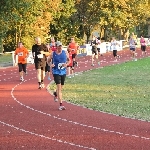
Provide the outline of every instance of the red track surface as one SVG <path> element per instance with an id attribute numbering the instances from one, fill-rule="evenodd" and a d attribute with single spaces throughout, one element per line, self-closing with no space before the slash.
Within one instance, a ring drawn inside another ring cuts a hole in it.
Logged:
<path id="1" fill-rule="evenodd" d="M 24 82 L 19 81 L 18 67 L 1 68 L 0 71 L 0 150 L 80 150 L 84 149 L 97 150 L 150 150 L 150 124 L 149 122 L 116 116 L 112 114 L 109 114 L 92 110 L 64 102 L 67 109 L 64 111 L 59 111 L 58 108 L 59 104 L 53 101 L 53 96 L 48 93 L 46 89 L 38 90 L 38 86 L 36 76 L 36 72 L 33 65 L 28 65 L 28 74 L 25 78 Z M 101 67 L 131 60 L 128 50 L 118 52 L 121 56 L 118 62 L 113 62 L 112 52 L 103 55 L 102 59 Z M 100 67 L 97 65 L 91 68 L 90 56 L 78 58 L 79 66 L 76 71 L 84 71 Z M 141 57 L 141 51 L 138 50 L 138 57 Z M 45 84 L 49 83 L 45 77 Z"/>

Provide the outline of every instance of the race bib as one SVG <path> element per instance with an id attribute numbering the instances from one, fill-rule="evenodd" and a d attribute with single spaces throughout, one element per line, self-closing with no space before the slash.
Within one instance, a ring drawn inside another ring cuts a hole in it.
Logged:
<path id="1" fill-rule="evenodd" d="M 59 63 L 58 65 L 58 69 L 64 69 L 66 67 L 61 66 L 65 63 Z"/>
<path id="2" fill-rule="evenodd" d="M 23 52 L 19 52 L 18 55 L 19 56 L 23 56 Z"/>
<path id="3" fill-rule="evenodd" d="M 43 54 L 38 54 L 37 57 L 39 58 L 43 58 Z"/>

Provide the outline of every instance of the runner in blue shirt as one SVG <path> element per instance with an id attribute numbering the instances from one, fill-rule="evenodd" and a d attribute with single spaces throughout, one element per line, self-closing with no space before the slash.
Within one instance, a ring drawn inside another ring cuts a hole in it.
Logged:
<path id="1" fill-rule="evenodd" d="M 52 73 L 54 78 L 54 80 L 57 86 L 56 91 L 55 93 L 54 91 L 54 100 L 56 101 L 58 100 L 60 104 L 59 109 L 59 110 L 63 110 L 67 109 L 63 106 L 62 101 L 62 88 L 64 84 L 67 72 L 67 67 L 70 63 L 70 61 L 69 56 L 67 51 L 63 50 L 62 49 L 62 44 L 61 42 L 57 42 L 56 44 L 57 46 L 57 50 L 51 53 L 52 54 L 48 57 L 47 61 L 49 65 L 50 65 L 52 69 Z"/>

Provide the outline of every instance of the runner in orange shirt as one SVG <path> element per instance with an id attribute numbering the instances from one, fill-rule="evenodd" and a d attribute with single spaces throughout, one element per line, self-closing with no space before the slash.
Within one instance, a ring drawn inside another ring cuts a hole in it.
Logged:
<path id="1" fill-rule="evenodd" d="M 78 62 L 76 62 L 76 58 L 78 47 L 78 45 L 75 41 L 73 37 L 72 36 L 71 41 L 69 44 L 68 49 L 69 47 L 72 51 L 73 67 L 73 69 L 76 64 L 78 67 Z"/>
<path id="2" fill-rule="evenodd" d="M 17 65 L 16 56 L 17 54 L 18 56 L 18 65 L 19 69 L 20 79 L 22 82 L 24 80 L 23 75 L 23 71 L 26 75 L 27 58 L 29 55 L 29 53 L 27 49 L 23 46 L 22 42 L 19 42 L 18 44 L 18 48 L 16 48 L 14 56 L 15 63 L 15 67 Z"/>

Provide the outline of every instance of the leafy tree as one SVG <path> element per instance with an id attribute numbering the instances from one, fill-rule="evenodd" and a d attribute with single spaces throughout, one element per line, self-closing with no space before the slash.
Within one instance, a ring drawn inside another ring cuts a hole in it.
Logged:
<path id="1" fill-rule="evenodd" d="M 59 8 L 58 12 L 54 13 L 53 14 L 53 20 L 50 25 L 50 30 L 49 35 L 54 36 L 57 40 L 61 40 L 64 44 L 67 44 L 68 40 L 70 37 L 71 36 L 75 35 L 76 30 L 75 28 L 75 24 L 74 24 L 71 16 L 73 16 L 73 15 L 76 11 L 76 9 L 74 7 L 75 0 L 63 0 L 62 3 L 59 4 Z"/>
<path id="2" fill-rule="evenodd" d="M 12 48 L 11 50 L 15 49 L 15 47 L 20 40 L 27 42 L 27 40 L 29 45 L 26 45 L 26 47 L 30 47 L 32 46 L 34 37 L 39 36 L 43 38 L 45 41 L 44 37 L 48 35 L 47 34 L 49 29 L 49 24 L 52 19 L 52 15 L 51 14 L 56 11 L 57 11 L 58 5 L 61 1 L 60 0 L 56 0 L 54 3 L 53 0 L 20 0 L 14 0 L 6 1 L 8 0 L 4 0 L 0 3 L 2 4 L 0 10 L 0 11 L 2 15 L 1 19 L 4 24 L 6 24 L 6 26 L 5 30 L 1 29 L 0 30 L 1 31 L 5 31 L 5 36 L 3 36 L 4 41 L 6 45 L 9 45 L 9 43 L 13 43 Z M 11 33 L 11 38 L 8 38 L 9 34 L 7 33 Z M 30 45 L 28 40 L 26 39 L 30 37 Z"/>

